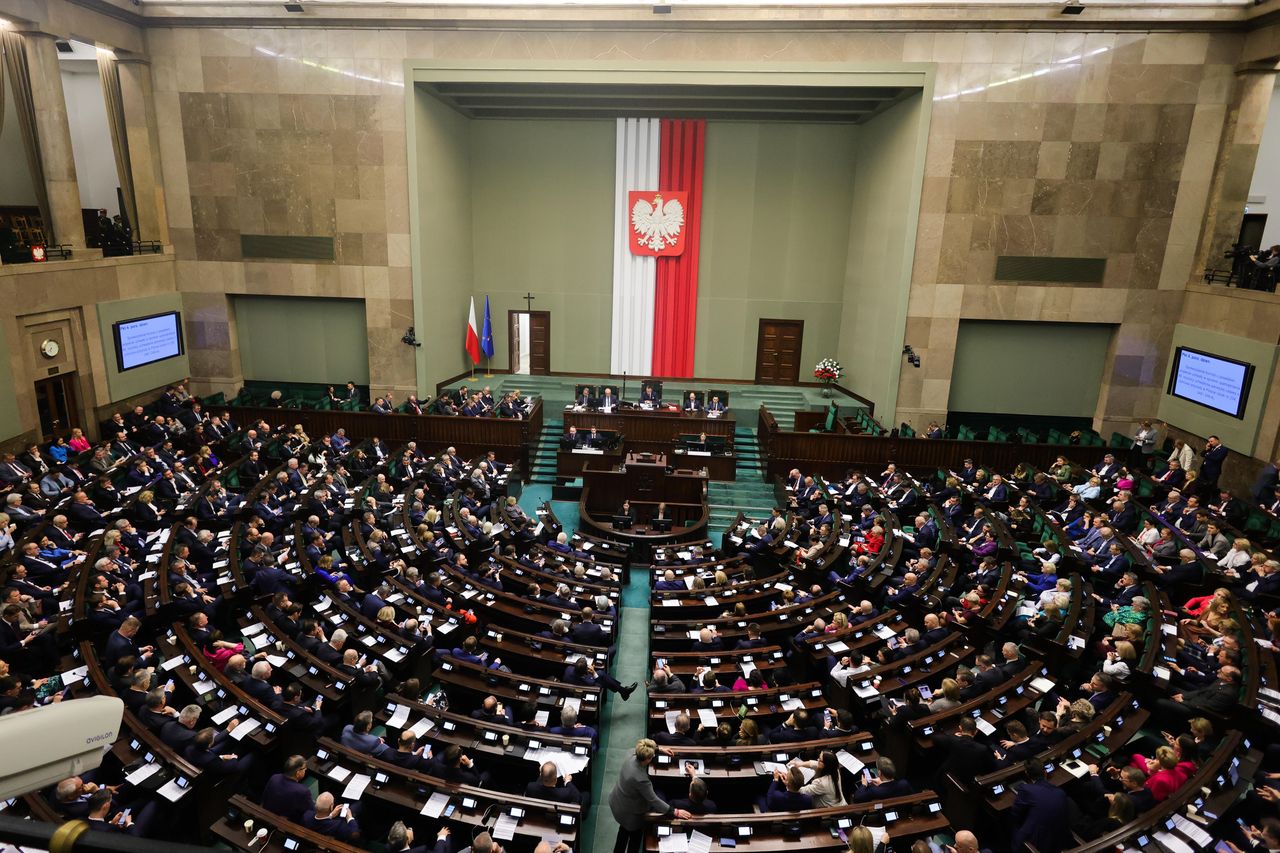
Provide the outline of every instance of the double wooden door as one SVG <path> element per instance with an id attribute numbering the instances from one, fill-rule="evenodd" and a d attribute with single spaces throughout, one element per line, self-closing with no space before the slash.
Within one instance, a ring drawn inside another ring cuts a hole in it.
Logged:
<path id="1" fill-rule="evenodd" d="M 68 373 L 35 382 L 34 387 L 42 436 L 47 440 L 59 435 L 68 436 L 72 428 L 81 426 L 80 419 L 76 377 L 76 373 Z"/>
<path id="2" fill-rule="evenodd" d="M 759 319 L 759 325 L 755 379 L 757 383 L 791 384 L 798 383 L 803 333 L 803 321 L 787 320 Z"/>
<path id="3" fill-rule="evenodd" d="M 509 353 L 509 370 L 514 373 L 525 373 L 533 375 L 547 375 L 550 371 L 550 311 L 509 311 L 510 340 Z"/>

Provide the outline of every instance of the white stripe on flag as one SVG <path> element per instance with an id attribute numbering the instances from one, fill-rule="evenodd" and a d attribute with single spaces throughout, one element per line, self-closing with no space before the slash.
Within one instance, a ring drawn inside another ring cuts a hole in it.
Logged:
<path id="1" fill-rule="evenodd" d="M 611 373 L 648 374 L 651 370 L 656 277 L 656 258 L 632 255 L 629 246 L 630 213 L 627 207 L 628 191 L 658 189 L 660 118 L 646 119 L 617 119 L 617 134 L 615 185 L 615 220 L 611 346 Z"/>

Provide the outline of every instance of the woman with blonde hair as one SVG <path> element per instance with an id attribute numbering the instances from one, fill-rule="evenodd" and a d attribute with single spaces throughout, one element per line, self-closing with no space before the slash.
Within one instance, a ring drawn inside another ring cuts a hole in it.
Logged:
<path id="1" fill-rule="evenodd" d="M 928 704 L 930 713 L 939 713 L 957 707 L 961 704 L 961 689 L 958 682 L 952 678 L 944 678 L 941 684 L 940 695 L 936 695 Z"/>
<path id="2" fill-rule="evenodd" d="M 1131 674 L 1131 664 L 1137 659 L 1136 649 L 1132 642 L 1123 639 L 1115 642 L 1113 648 L 1107 652 L 1106 657 L 1101 667 L 1101 671 L 1115 679 L 1123 681 L 1128 679 Z"/>
<path id="3" fill-rule="evenodd" d="M 658 752 L 658 747 L 654 740 L 645 738 L 638 741 L 632 758 L 624 760 L 615 784 L 609 795 L 609 807 L 619 827 L 614 849 L 615 853 L 638 853 L 643 849 L 645 833 L 648 823 L 648 813 L 658 813 L 664 818 L 687 820 L 693 816 L 685 809 L 675 809 L 656 794 L 650 775 L 650 766 Z"/>

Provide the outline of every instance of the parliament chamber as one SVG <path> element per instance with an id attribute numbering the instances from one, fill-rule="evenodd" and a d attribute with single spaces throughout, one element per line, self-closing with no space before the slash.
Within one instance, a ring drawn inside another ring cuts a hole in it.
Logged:
<path id="1" fill-rule="evenodd" d="M 1280 0 L 939 0 L 894 3 L 397 0 L 0 0 L 0 447 L 0 850 L 325 853 L 780 853 L 802 849 L 856 853 L 1244 853 L 1280 850 L 1280 220 L 1280 120 Z"/>

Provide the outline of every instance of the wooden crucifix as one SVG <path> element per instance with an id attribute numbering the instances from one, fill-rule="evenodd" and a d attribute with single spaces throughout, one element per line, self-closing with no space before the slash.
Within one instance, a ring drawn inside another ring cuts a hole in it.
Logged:
<path id="1" fill-rule="evenodd" d="M 531 311 L 531 305 L 532 301 L 536 298 L 532 296 L 531 292 L 528 292 L 525 298 L 527 302 L 527 310 Z"/>

